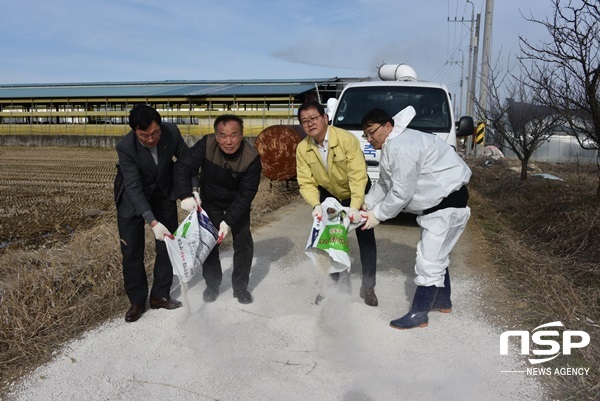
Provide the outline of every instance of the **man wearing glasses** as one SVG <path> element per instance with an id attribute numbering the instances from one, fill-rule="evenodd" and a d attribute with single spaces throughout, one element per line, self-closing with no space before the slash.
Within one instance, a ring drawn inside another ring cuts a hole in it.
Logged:
<path id="1" fill-rule="evenodd" d="M 382 149 L 380 164 L 380 180 L 374 184 L 366 196 L 362 209 L 367 211 L 367 221 L 362 228 L 368 230 L 385 220 L 391 219 L 403 211 L 418 215 L 417 222 L 421 228 L 421 237 L 418 243 L 415 267 L 416 277 L 414 281 L 417 286 L 410 312 L 398 319 L 391 321 L 390 326 L 397 329 L 408 329 L 428 326 L 428 311 L 451 312 L 452 306 L 450 295 L 449 255 L 465 228 L 471 212 L 467 205 L 468 197 L 467 185 L 471 176 L 471 170 L 451 146 L 434 134 L 406 128 L 417 113 L 410 105 L 392 118 L 387 112 L 381 109 L 370 110 L 361 121 L 365 139 L 376 149 Z"/>
<path id="2" fill-rule="evenodd" d="M 261 163 L 259 154 L 255 147 L 243 138 L 243 120 L 236 115 L 226 114 L 216 118 L 214 122 L 215 133 L 203 137 L 179 158 L 175 166 L 174 173 L 176 192 L 181 201 L 181 208 L 189 212 L 198 209 L 201 204 L 214 226 L 219 228 L 217 244 L 203 263 L 203 276 L 207 286 L 203 294 L 204 302 L 212 302 L 217 299 L 223 275 L 219 255 L 219 245 L 228 233 L 232 233 L 234 250 L 232 280 L 233 296 L 242 304 L 253 303 L 253 298 L 247 288 L 252 264 L 254 246 L 250 228 L 250 207 L 259 187 L 261 176 Z M 199 174 L 199 197 L 194 196 L 191 179 Z"/>
<path id="3" fill-rule="evenodd" d="M 144 264 L 145 242 L 145 222 L 152 228 L 155 238 L 156 256 L 154 266 L 154 278 L 150 294 L 150 307 L 154 309 L 162 308 L 170 310 L 181 306 L 180 302 L 170 298 L 170 290 L 173 278 L 173 272 L 164 241 L 164 236 L 172 237 L 171 232 L 177 229 L 178 221 L 176 199 L 173 193 L 173 157 L 179 158 L 187 147 L 176 124 L 162 122 L 160 114 L 153 108 L 147 105 L 138 105 L 131 110 L 129 116 L 129 124 L 131 131 L 120 140 L 116 147 L 118 157 L 117 172 L 114 185 L 118 227 L 120 238 L 125 289 L 131 305 L 125 316 L 126 322 L 136 322 L 146 310 L 146 300 L 148 296 L 148 283 Z"/>
<path id="4" fill-rule="evenodd" d="M 298 111 L 298 118 L 307 137 L 298 144 L 296 153 L 297 173 L 297 180 L 300 187 L 300 193 L 313 209 L 312 216 L 321 219 L 323 212 L 320 203 L 328 197 L 334 197 L 344 206 L 349 208 L 349 217 L 351 222 L 358 222 L 361 218 L 359 209 L 363 203 L 365 193 L 369 190 L 371 183 L 367 174 L 366 164 L 359 140 L 348 131 L 328 125 L 328 117 L 322 105 L 314 100 L 301 105 Z M 356 233 L 359 247 L 363 275 L 360 296 L 368 306 L 378 306 L 378 300 L 374 290 L 376 282 L 376 266 L 377 252 L 374 231 L 356 229 Z M 332 278 L 337 280 L 339 273 L 333 273 Z M 320 294 L 315 302 L 319 303 L 321 299 Z"/>

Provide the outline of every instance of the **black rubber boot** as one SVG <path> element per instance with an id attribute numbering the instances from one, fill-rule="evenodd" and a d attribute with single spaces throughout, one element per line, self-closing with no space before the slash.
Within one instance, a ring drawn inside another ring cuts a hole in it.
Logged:
<path id="1" fill-rule="evenodd" d="M 414 296 L 412 307 L 408 313 L 400 318 L 390 322 L 390 327 L 401 330 L 410 329 L 418 327 L 428 327 L 428 313 L 437 293 L 438 288 L 434 286 L 418 286 Z"/>
<path id="2" fill-rule="evenodd" d="M 451 313 L 452 309 L 451 294 L 451 289 L 449 273 L 449 269 L 446 269 L 444 284 L 444 288 L 438 288 L 438 291 L 432 306 L 432 311 L 438 311 L 444 313 Z"/>

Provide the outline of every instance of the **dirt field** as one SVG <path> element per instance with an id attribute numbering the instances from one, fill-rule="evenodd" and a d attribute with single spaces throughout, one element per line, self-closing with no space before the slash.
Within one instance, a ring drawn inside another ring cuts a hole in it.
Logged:
<path id="1" fill-rule="evenodd" d="M 77 228 L 91 225 L 100 216 L 114 212 L 112 193 L 112 182 L 116 172 L 115 165 L 117 157 L 115 149 L 89 148 L 48 148 L 6 147 L 0 149 L 0 248 L 11 247 L 28 247 L 60 241 L 71 235 Z"/>

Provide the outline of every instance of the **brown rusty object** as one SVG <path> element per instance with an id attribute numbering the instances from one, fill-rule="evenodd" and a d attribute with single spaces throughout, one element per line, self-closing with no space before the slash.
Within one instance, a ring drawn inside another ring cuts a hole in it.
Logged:
<path id="1" fill-rule="evenodd" d="M 261 157 L 262 171 L 263 175 L 271 180 L 278 181 L 285 181 L 290 180 L 296 177 L 296 148 L 298 144 L 306 135 L 300 126 L 279 125 L 275 125 L 266 128 L 259 134 L 254 143 Z"/>

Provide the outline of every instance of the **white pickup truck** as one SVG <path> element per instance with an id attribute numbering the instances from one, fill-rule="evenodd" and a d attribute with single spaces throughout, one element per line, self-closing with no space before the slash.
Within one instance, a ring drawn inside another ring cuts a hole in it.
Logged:
<path id="1" fill-rule="evenodd" d="M 362 136 L 361 120 L 368 111 L 374 108 L 380 108 L 385 110 L 392 116 L 410 105 L 414 107 L 417 113 L 408 127 L 433 133 L 437 135 L 456 149 L 456 137 L 472 135 L 474 131 L 473 119 L 469 116 L 461 117 L 457 127 L 453 113 L 452 100 L 445 84 L 418 81 L 415 71 L 409 66 L 405 64 L 398 64 L 394 65 L 384 64 L 379 69 L 378 76 L 382 80 L 351 83 L 346 86 L 341 93 L 339 99 L 329 99 L 327 103 L 327 110 L 331 125 L 345 129 L 349 131 L 359 138 L 368 167 L 368 173 L 372 180 L 377 180 L 379 176 L 379 167 L 380 151 L 374 149 Z"/>

